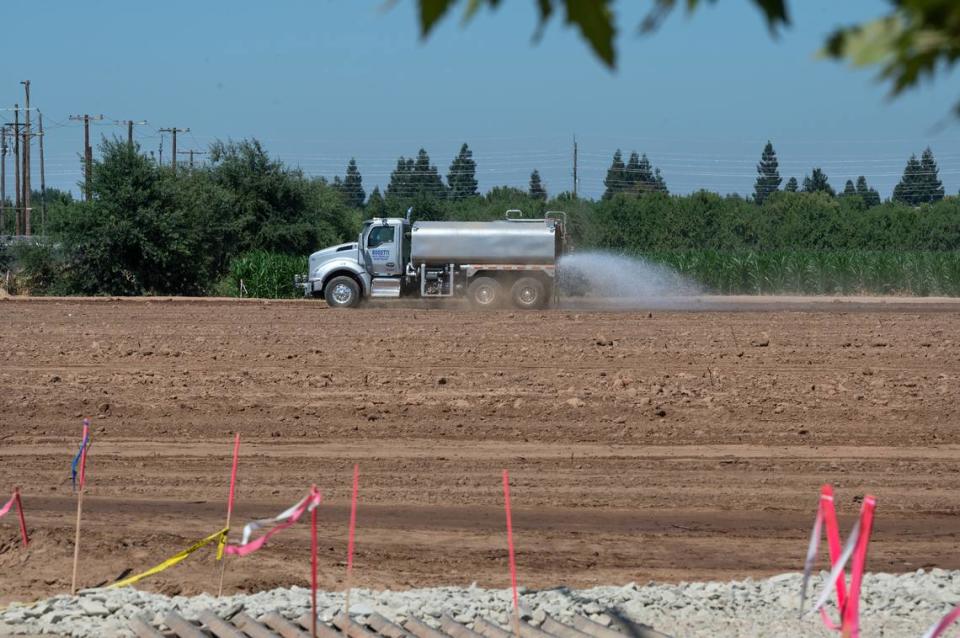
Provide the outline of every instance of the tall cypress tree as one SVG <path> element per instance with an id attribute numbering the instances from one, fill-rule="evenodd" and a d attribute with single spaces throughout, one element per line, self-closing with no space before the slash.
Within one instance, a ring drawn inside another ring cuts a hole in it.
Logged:
<path id="1" fill-rule="evenodd" d="M 785 186 L 784 189 L 785 192 L 790 192 L 794 193 L 798 191 L 799 185 L 797 179 L 794 177 L 790 177 Z"/>
<path id="2" fill-rule="evenodd" d="M 606 187 L 602 199 L 611 199 L 615 194 L 626 191 L 629 184 L 629 180 L 626 171 L 626 167 L 623 162 L 621 150 L 618 148 L 614 154 L 612 162 L 607 172 L 607 177 L 603 180 Z"/>
<path id="3" fill-rule="evenodd" d="M 845 184 L 844 190 L 841 196 L 850 196 L 858 194 L 854 185 L 853 181 L 848 179 Z"/>
<path id="4" fill-rule="evenodd" d="M 443 198 L 446 193 L 446 189 L 440 176 L 436 166 L 431 165 L 429 156 L 426 150 L 421 148 L 413 165 L 413 172 L 412 179 L 415 186 L 416 194 L 420 194 L 439 199 Z"/>
<path id="5" fill-rule="evenodd" d="M 922 194 L 922 201 L 927 202 L 935 202 L 944 199 L 945 191 L 943 185 L 938 176 L 938 168 L 931 149 L 927 147 L 922 154 L 920 162 L 924 188 Z"/>
<path id="6" fill-rule="evenodd" d="M 758 175 L 756 179 L 754 198 L 757 204 L 762 204 L 772 193 L 777 192 L 782 181 L 778 169 L 778 161 L 772 143 L 768 141 L 762 153 L 760 163 L 756 166 Z"/>
<path id="7" fill-rule="evenodd" d="M 829 184 L 827 175 L 819 168 L 814 168 L 811 175 L 804 178 L 803 187 L 803 191 L 808 193 L 823 192 L 833 196 L 835 195 L 835 191 Z"/>
<path id="8" fill-rule="evenodd" d="M 362 185 L 362 177 L 357 166 L 356 160 L 352 157 L 347 166 L 345 178 L 337 184 L 338 177 L 335 181 L 337 188 L 342 195 L 346 204 L 353 208 L 362 208 L 367 197 Z"/>
<path id="9" fill-rule="evenodd" d="M 413 182 L 414 166 L 414 160 L 401 156 L 398 160 L 395 168 L 391 174 L 390 181 L 387 186 L 386 195 L 389 198 L 401 198 L 410 197 L 415 194 L 414 190 L 415 186 Z"/>
<path id="10" fill-rule="evenodd" d="M 478 195 L 477 188 L 478 183 L 475 176 L 476 170 L 476 164 L 472 157 L 472 153 L 465 142 L 451 164 L 447 177 L 447 182 L 450 199 L 461 199 Z"/>
<path id="11" fill-rule="evenodd" d="M 922 168 L 921 163 L 914 154 L 909 158 L 900 181 L 895 187 L 893 191 L 892 199 L 910 205 L 919 205 L 923 200 L 923 193 L 927 185 L 922 174 Z"/>
<path id="12" fill-rule="evenodd" d="M 654 169 L 647 155 L 643 154 L 637 163 L 636 173 L 634 177 L 634 181 L 631 187 L 634 192 L 639 193 L 650 193 L 657 192 L 668 193 L 668 190 L 659 168 Z"/>
<path id="13" fill-rule="evenodd" d="M 868 208 L 880 204 L 880 197 L 878 192 L 873 188 L 868 186 L 865 176 L 859 176 L 856 183 L 856 193 L 861 196 L 865 204 Z"/>
<path id="14" fill-rule="evenodd" d="M 641 170 L 639 154 L 635 151 L 632 151 L 625 168 L 625 178 L 628 188 L 632 189 L 637 184 L 640 179 L 640 174 Z"/>
<path id="15" fill-rule="evenodd" d="M 537 169 L 534 169 L 530 176 L 528 195 L 533 199 L 543 201 L 547 199 L 547 193 L 542 184 L 540 175 Z"/>
<path id="16" fill-rule="evenodd" d="M 370 217 L 386 217 L 386 206 L 385 201 L 377 185 L 374 189 L 371 193 L 366 205 L 366 210 Z"/>

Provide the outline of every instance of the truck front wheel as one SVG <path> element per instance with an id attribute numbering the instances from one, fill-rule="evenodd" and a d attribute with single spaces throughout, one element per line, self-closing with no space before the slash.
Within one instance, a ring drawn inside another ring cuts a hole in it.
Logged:
<path id="1" fill-rule="evenodd" d="M 495 279 L 490 277 L 476 277 L 470 284 L 467 291 L 469 300 L 474 307 L 487 309 L 495 308 L 500 304 L 503 293 L 501 284 Z"/>
<path id="2" fill-rule="evenodd" d="M 542 308 L 547 302 L 547 295 L 546 288 L 542 281 L 534 277 L 520 277 L 513 285 L 511 289 L 511 295 L 514 306 L 521 309 L 533 309 Z"/>
<path id="3" fill-rule="evenodd" d="M 358 284 L 353 278 L 346 276 L 337 276 L 330 280 L 324 288 L 324 297 L 329 307 L 337 308 L 342 307 L 347 308 L 356 307 L 360 301 L 360 289 Z"/>

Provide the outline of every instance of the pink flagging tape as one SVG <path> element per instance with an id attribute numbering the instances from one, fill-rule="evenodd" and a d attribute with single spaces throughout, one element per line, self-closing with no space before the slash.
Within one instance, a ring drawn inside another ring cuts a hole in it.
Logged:
<path id="1" fill-rule="evenodd" d="M 235 440 L 229 492 L 227 518 L 228 516 L 228 522 L 227 526 L 229 527 L 229 520 L 231 516 L 234 504 L 236 483 L 238 467 L 238 462 L 240 443 L 240 437 L 239 433 L 236 433 Z"/>
<path id="2" fill-rule="evenodd" d="M 26 528 L 25 518 L 19 488 L 15 488 L 10 498 L 0 509 L 0 519 L 11 511 L 15 505 L 18 513 L 19 525 L 23 547 L 27 547 L 29 540 Z"/>
<path id="3" fill-rule="evenodd" d="M 253 521 L 244 526 L 241 543 L 237 545 L 226 545 L 224 549 L 225 553 L 240 556 L 246 556 L 261 549 L 266 542 L 274 535 L 296 523 L 305 512 L 312 511 L 321 504 L 322 497 L 320 492 L 311 490 L 309 494 L 293 506 L 275 517 Z M 265 534 L 253 540 L 249 540 L 254 532 L 270 525 L 273 525 Z"/>
<path id="4" fill-rule="evenodd" d="M 851 638 L 859 638 L 859 605 L 861 585 L 866 563 L 867 551 L 871 535 L 876 499 L 870 495 L 865 495 L 861 509 L 860 526 L 860 533 L 856 544 L 851 567 L 851 583 L 847 603 L 843 608 L 842 623 L 843 632 Z"/>
<path id="5" fill-rule="evenodd" d="M 14 493 L 2 508 L 0 508 L 0 517 L 4 516 L 11 510 L 13 506 L 16 502 L 16 491 Z"/>
<path id="6" fill-rule="evenodd" d="M 832 487 L 826 484 L 822 489 L 816 516 L 805 559 L 801 593 L 800 610 L 802 616 L 809 580 L 820 544 L 821 534 L 825 526 L 830 549 L 831 571 L 823 590 L 809 613 L 819 612 L 825 626 L 832 631 L 845 631 L 845 636 L 859 637 L 859 598 L 876 501 L 871 495 L 865 497 L 860 516 L 851 532 L 846 544 L 841 551 L 839 531 L 836 520 Z M 841 624 L 833 623 L 824 606 L 835 590 L 841 615 Z M 851 583 L 849 593 L 846 589 L 845 567 L 851 561 Z"/>
<path id="7" fill-rule="evenodd" d="M 833 489 L 831 485 L 827 484 L 822 486 L 820 504 L 822 509 L 826 531 L 830 560 L 832 566 L 841 554 L 842 550 L 839 528 L 836 515 Z M 838 608 L 842 609 L 845 604 L 847 590 L 845 577 L 841 574 L 836 584 Z"/>
<path id="8" fill-rule="evenodd" d="M 511 582 L 514 610 L 518 612 L 519 608 L 515 551 L 513 536 L 512 519 L 512 514 L 509 485 L 509 478 L 508 469 L 503 469 L 503 485 L 507 532 L 508 551 Z"/>
<path id="9" fill-rule="evenodd" d="M 937 638 L 956 621 L 960 616 L 960 605 L 958 605 L 939 621 L 928 629 L 922 638 Z"/>

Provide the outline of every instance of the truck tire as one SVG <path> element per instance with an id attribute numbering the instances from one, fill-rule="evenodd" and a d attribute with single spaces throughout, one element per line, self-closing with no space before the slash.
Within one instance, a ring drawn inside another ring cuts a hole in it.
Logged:
<path id="1" fill-rule="evenodd" d="M 352 278 L 348 276 L 338 276 L 331 279 L 326 285 L 324 289 L 324 298 L 330 308 L 349 308 L 356 307 L 360 302 L 361 297 L 360 288 L 356 281 Z"/>
<path id="2" fill-rule="evenodd" d="M 511 296 L 514 306 L 520 309 L 536 309 L 544 307 L 548 301 L 546 287 L 540 279 L 533 277 L 520 277 L 513 285 L 511 289 Z"/>
<path id="3" fill-rule="evenodd" d="M 503 295 L 503 290 L 500 282 L 493 278 L 481 276 L 474 279 L 468 287 L 467 295 L 470 302 L 474 307 L 479 308 L 489 309 L 498 307 L 501 303 Z"/>

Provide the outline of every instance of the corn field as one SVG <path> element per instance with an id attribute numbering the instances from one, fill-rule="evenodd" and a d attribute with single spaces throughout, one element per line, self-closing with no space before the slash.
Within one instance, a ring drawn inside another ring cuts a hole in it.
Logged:
<path id="1" fill-rule="evenodd" d="M 229 274 L 226 281 L 226 293 L 233 296 L 260 298 L 290 298 L 302 296 L 302 291 L 293 287 L 294 275 L 307 273 L 307 258 L 254 250 L 232 260 Z"/>
<path id="2" fill-rule="evenodd" d="M 724 294 L 762 294 L 859 295 L 960 296 L 960 251 L 906 251 L 902 252 L 854 250 L 828 251 L 757 251 L 727 252 L 704 250 L 644 252 L 637 255 L 651 262 L 665 265 L 702 286 L 709 292 Z"/>

